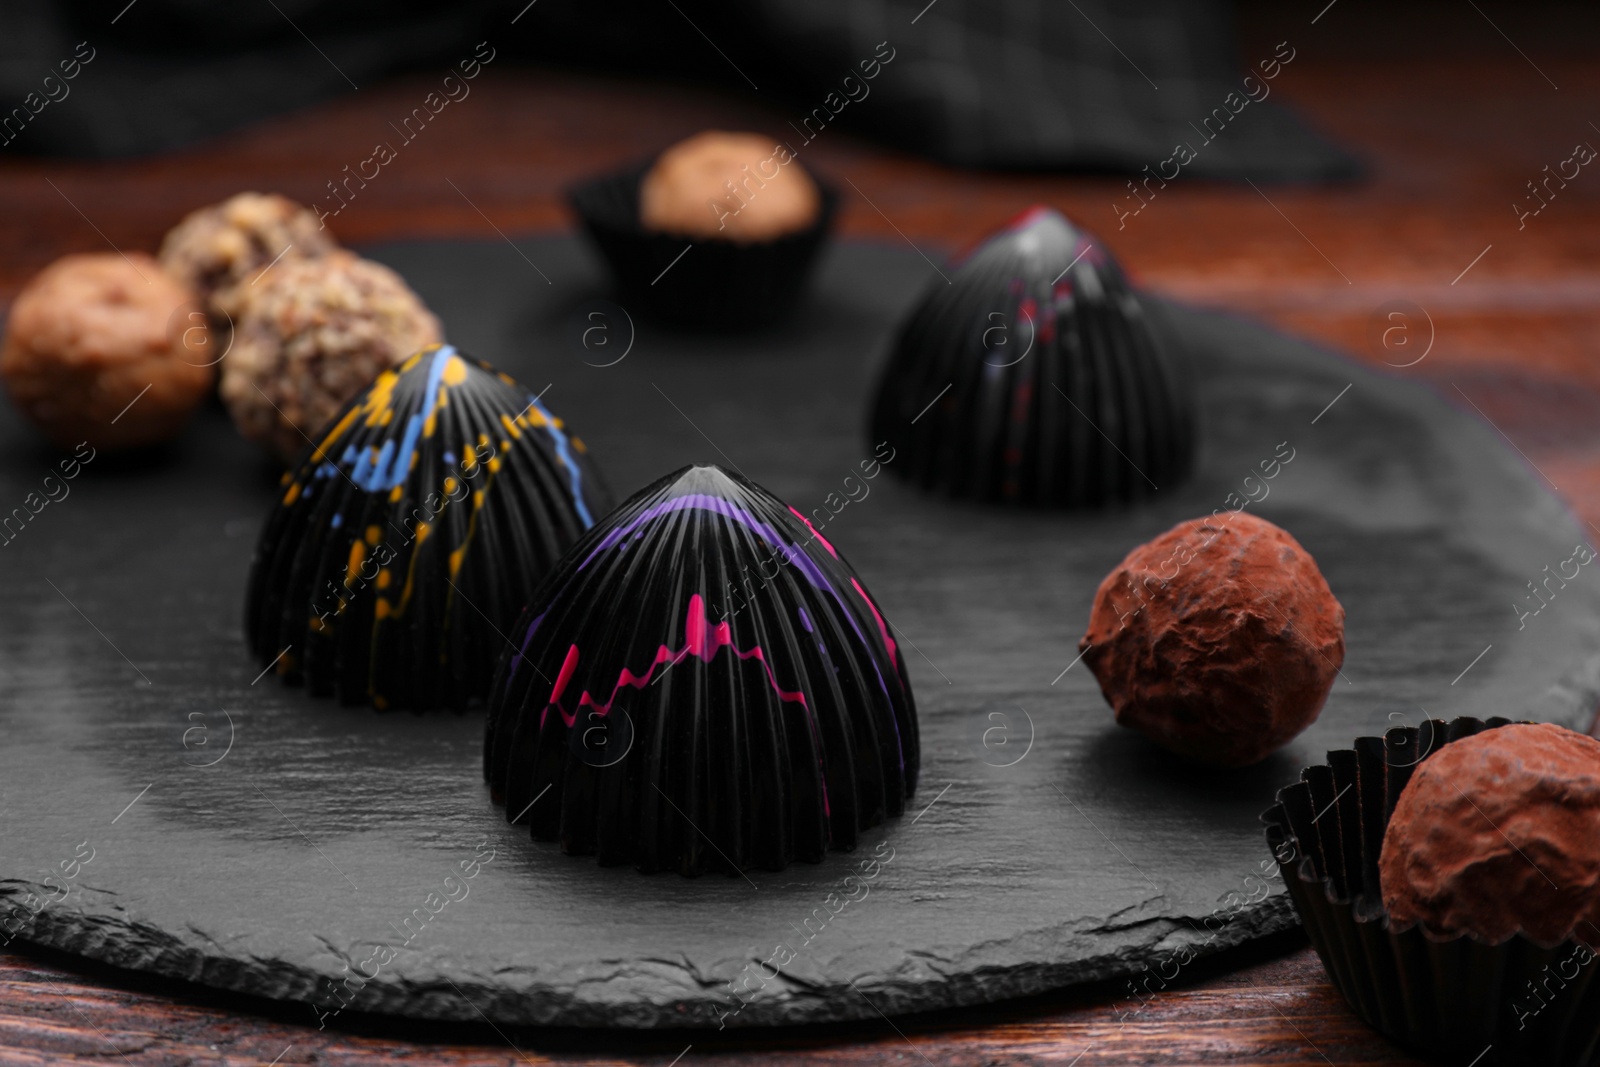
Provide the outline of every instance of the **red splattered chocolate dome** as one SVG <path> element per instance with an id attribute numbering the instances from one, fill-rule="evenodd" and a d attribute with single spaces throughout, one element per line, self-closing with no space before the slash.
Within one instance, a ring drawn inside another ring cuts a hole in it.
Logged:
<path id="1" fill-rule="evenodd" d="M 1600 741 L 1552 724 L 1516 724 L 1494 729 L 1448 744 L 1418 767 L 1400 797 L 1387 829 L 1380 860 L 1381 889 L 1393 925 L 1421 922 L 1427 931 L 1440 935 L 1467 933 L 1496 944 L 1520 932 L 1548 946 L 1575 936 L 1589 944 L 1600 944 Z"/>
<path id="2" fill-rule="evenodd" d="M 1224 769 L 1259 762 L 1315 722 L 1344 658 L 1343 611 L 1310 554 L 1282 528 L 1244 512 L 1187 521 L 1132 551 L 1100 584 L 1080 650 L 1121 723 L 1185 758 Z"/>

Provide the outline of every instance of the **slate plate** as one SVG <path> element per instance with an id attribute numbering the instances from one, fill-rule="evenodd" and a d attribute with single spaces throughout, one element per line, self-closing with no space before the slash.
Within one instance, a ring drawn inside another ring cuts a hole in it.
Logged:
<path id="1" fill-rule="evenodd" d="M 1534 616 L 1527 583 L 1570 558 L 1585 534 L 1494 431 L 1423 390 L 1227 317 L 1167 308 L 1168 327 L 1190 342 L 1204 397 L 1204 455 L 1193 483 L 1143 510 L 1080 518 L 994 511 L 921 497 L 882 473 L 824 528 L 870 583 L 906 647 L 924 730 L 924 774 L 911 814 L 820 865 L 697 880 L 602 868 L 511 832 L 479 780 L 480 717 L 389 715 L 343 708 L 257 676 L 240 639 L 241 599 L 255 532 L 273 496 L 271 475 L 212 409 L 163 458 L 134 464 L 98 457 L 0 549 L 0 790 L 0 892 L 11 909 L 5 930 L 95 959 L 308 1005 L 307 1022 L 345 1010 L 514 1023 L 652 1027 L 820 1022 L 975 1003 L 1139 972 L 1153 991 L 1187 958 L 1280 930 L 1294 921 L 1279 880 L 1261 878 L 1266 852 L 1257 816 L 1299 768 L 1358 735 L 1429 716 L 1518 714 L 1583 726 L 1600 688 L 1600 577 L 1585 568 Z M 737 466 L 806 512 L 844 498 L 844 480 L 871 451 L 860 430 L 872 366 L 893 322 L 930 276 L 927 263 L 905 249 L 839 246 L 823 261 L 817 294 L 788 328 L 759 338 L 706 340 L 629 326 L 620 309 L 589 300 L 601 285 L 597 264 L 572 241 L 556 239 L 507 244 L 417 244 L 380 249 L 442 316 L 455 343 L 521 376 L 587 440 L 620 495 L 683 462 L 713 460 Z M 1117 727 L 1075 650 L 1098 579 L 1135 543 L 1224 502 L 1283 441 L 1295 452 L 1255 511 L 1287 526 L 1319 560 L 1348 613 L 1348 662 L 1320 721 L 1288 749 L 1255 769 L 1222 777 L 1189 770 Z M 22 505 L 58 459 L 7 414 L 0 424 L 0 506 Z"/>

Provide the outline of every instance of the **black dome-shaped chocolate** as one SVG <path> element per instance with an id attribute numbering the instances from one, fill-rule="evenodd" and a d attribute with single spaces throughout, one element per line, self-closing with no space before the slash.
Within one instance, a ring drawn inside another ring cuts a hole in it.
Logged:
<path id="1" fill-rule="evenodd" d="M 1083 507 L 1136 499 L 1179 482 L 1191 467 L 1195 445 L 1193 403 L 1186 378 L 1159 342 L 1138 299 L 1108 252 L 1053 210 L 1035 207 L 976 249 L 948 282 L 936 281 L 903 325 L 880 381 L 871 423 L 872 441 L 887 441 L 901 456 L 890 469 L 922 486 L 958 497 L 1036 506 Z"/>
<path id="2" fill-rule="evenodd" d="M 828 848 L 851 849 L 862 830 L 900 813 L 914 790 L 919 762 L 918 728 L 908 677 L 890 628 L 849 565 L 803 517 L 759 486 L 715 466 L 695 466 L 671 474 L 631 497 L 573 546 L 516 627 L 490 699 L 485 748 L 485 775 L 511 823 L 529 823 L 534 838 L 558 839 L 569 854 L 597 853 L 602 864 L 632 863 L 644 871 L 675 869 L 685 874 L 756 867 L 779 869 L 796 859 L 819 861 Z"/>
<path id="3" fill-rule="evenodd" d="M 486 695 L 511 626 L 556 560 L 609 507 L 610 498 L 578 440 L 523 385 L 447 345 L 425 349 L 379 377 L 339 413 L 283 480 L 284 494 L 263 528 L 250 576 L 246 622 L 248 643 L 259 662 L 316 692 L 378 707 L 461 707 Z"/>

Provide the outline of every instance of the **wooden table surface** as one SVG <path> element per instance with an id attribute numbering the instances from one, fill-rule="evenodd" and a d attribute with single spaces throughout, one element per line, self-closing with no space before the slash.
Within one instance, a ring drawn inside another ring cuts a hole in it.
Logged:
<path id="1" fill-rule="evenodd" d="M 934 166 L 830 130 L 804 149 L 803 161 L 844 186 L 843 236 L 912 244 L 934 258 L 974 240 L 1035 201 L 1055 204 L 1099 233 L 1146 285 L 1182 299 L 1258 317 L 1380 363 L 1411 364 L 1395 373 L 1426 379 L 1463 407 L 1474 405 L 1599 534 L 1600 529 L 1600 288 L 1600 168 L 1583 171 L 1521 225 L 1513 206 L 1581 141 L 1600 145 L 1600 62 L 1519 52 L 1480 28 L 1491 43 L 1470 59 L 1355 59 L 1305 33 L 1275 90 L 1320 128 L 1362 155 L 1370 179 L 1343 187 L 1232 186 L 1178 178 L 1119 230 L 1115 202 L 1131 207 L 1122 178 L 978 173 Z M 787 1033 L 638 1036 L 426 1026 L 372 1020 L 320 1032 L 308 1013 L 88 965 L 41 951 L 0 952 L 0 1064 L 353 1063 L 764 1063 L 775 1052 L 807 1064 L 1401 1064 L 1418 1063 L 1373 1033 L 1347 1009 L 1298 933 L 1201 965 L 1130 1018 L 1119 988 L 1092 989 L 978 1010 Z M 404 237 L 514 235 L 572 228 L 560 192 L 570 181 L 712 125 L 781 133 L 788 113 L 693 90 L 513 69 L 490 69 L 330 224 L 350 244 Z M 8 302 L 30 274 L 66 251 L 152 249 L 185 211 L 244 189 L 276 190 L 308 203 L 327 201 L 326 183 L 360 160 L 433 85 L 419 76 L 365 90 L 172 156 L 99 164 L 0 159 L 0 301 Z"/>

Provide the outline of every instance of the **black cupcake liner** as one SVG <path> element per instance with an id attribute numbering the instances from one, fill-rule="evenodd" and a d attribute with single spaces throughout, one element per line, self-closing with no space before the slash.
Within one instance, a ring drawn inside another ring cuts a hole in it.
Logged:
<path id="1" fill-rule="evenodd" d="M 808 275 L 832 223 L 838 204 L 837 193 L 815 176 L 821 201 L 817 219 L 808 229 L 767 242 L 740 245 L 730 241 L 698 240 L 643 230 L 639 216 L 639 186 L 651 163 L 644 163 L 575 187 L 568 192 L 569 201 L 614 274 L 626 304 L 659 319 L 688 328 L 711 331 L 746 330 L 774 323 L 791 311 L 805 290 Z"/>
<path id="2" fill-rule="evenodd" d="M 1387 825 L 1414 768 L 1444 745 L 1513 722 L 1503 718 L 1459 718 L 1392 730 L 1384 737 L 1358 737 L 1354 749 L 1328 752 L 1328 764 L 1306 768 L 1300 781 L 1279 791 L 1277 804 L 1262 815 L 1268 843 L 1283 866 L 1289 894 L 1332 981 L 1357 1014 L 1381 1033 L 1421 1054 L 1447 1063 L 1563 1067 L 1600 1063 L 1600 986 L 1593 951 L 1575 939 L 1545 947 L 1522 934 L 1495 945 L 1465 934 L 1440 939 L 1416 924 L 1394 929 L 1382 901 L 1378 861 Z"/>

